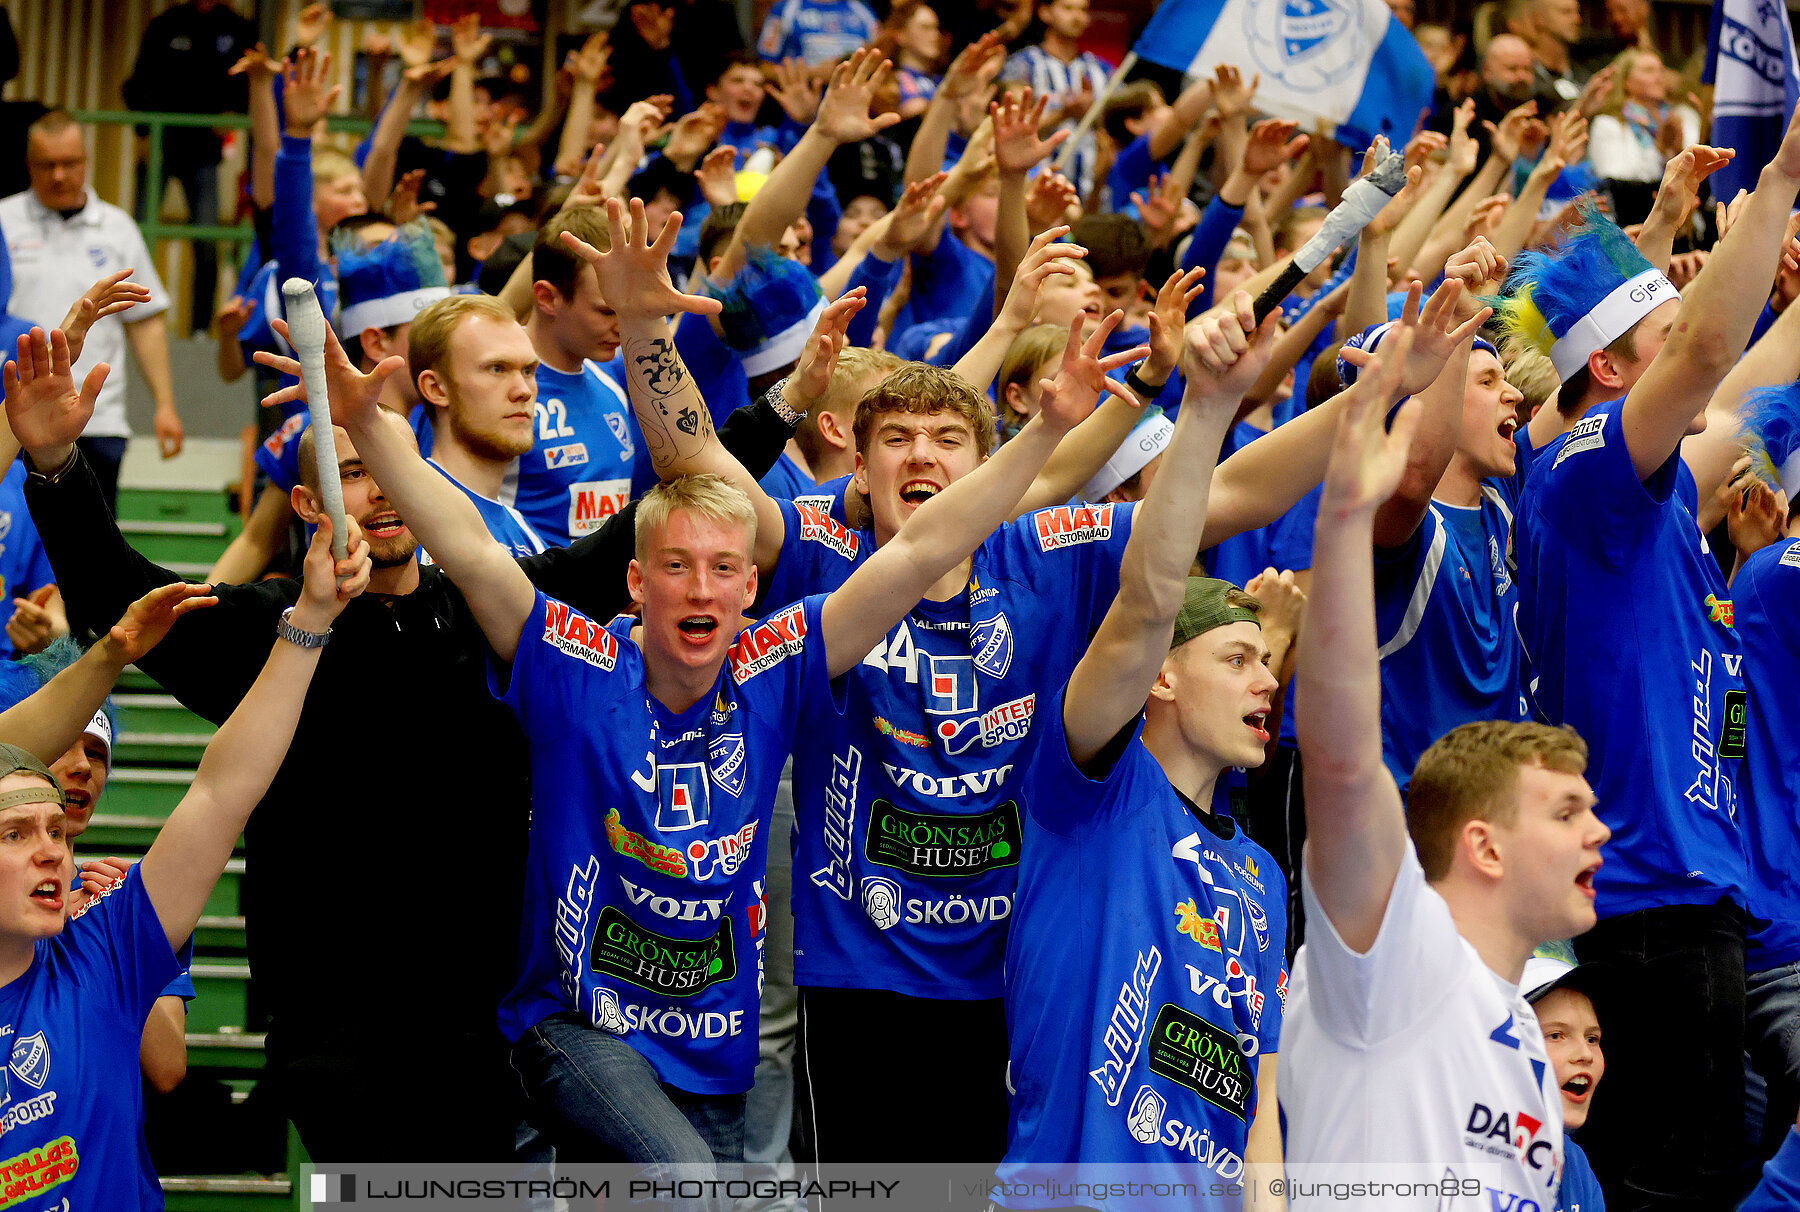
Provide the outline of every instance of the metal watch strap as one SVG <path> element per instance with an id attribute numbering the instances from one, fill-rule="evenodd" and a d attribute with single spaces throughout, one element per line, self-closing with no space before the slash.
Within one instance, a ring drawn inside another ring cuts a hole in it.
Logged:
<path id="1" fill-rule="evenodd" d="M 296 607 L 290 606 L 283 611 L 277 622 L 276 631 L 278 637 L 304 649 L 322 648 L 328 643 L 332 634 L 332 629 L 328 628 L 322 633 L 315 633 L 302 630 L 292 623 L 289 617 Z"/>
<path id="2" fill-rule="evenodd" d="M 784 390 L 792 376 L 788 376 L 778 381 L 767 391 L 766 396 L 771 407 L 782 420 L 792 427 L 797 427 L 803 419 L 804 414 L 796 411 L 785 401 Z"/>

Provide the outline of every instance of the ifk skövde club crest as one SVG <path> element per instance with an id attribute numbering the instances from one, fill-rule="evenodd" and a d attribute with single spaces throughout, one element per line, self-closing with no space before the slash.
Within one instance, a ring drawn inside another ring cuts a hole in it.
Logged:
<path id="1" fill-rule="evenodd" d="M 1353 0 L 1247 0 L 1244 11 L 1244 31 L 1258 68 L 1298 92 L 1316 92 L 1336 84 L 1368 58 L 1370 48 Z"/>

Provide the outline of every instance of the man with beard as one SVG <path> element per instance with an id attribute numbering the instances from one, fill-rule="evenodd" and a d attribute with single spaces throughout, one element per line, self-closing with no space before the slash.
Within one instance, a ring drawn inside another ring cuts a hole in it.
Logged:
<path id="1" fill-rule="evenodd" d="M 431 427 L 432 443 L 430 463 L 474 502 L 488 531 L 518 558 L 542 553 L 546 545 L 523 515 L 503 498 L 510 471 L 516 477 L 516 460 L 531 451 L 535 440 L 538 355 L 530 336 L 501 301 L 487 295 L 454 295 L 427 306 L 413 321 L 409 335 L 408 363 Z"/>
<path id="2" fill-rule="evenodd" d="M 1507 113 L 1537 96 L 1536 58 L 1529 43 L 1515 34 L 1498 34 L 1491 40 L 1480 62 L 1480 85 L 1470 96 L 1475 106 L 1474 119 L 1468 133 L 1477 140 L 1483 158 L 1491 151 L 1492 141 L 1487 129 L 1488 122 L 1498 126 Z M 1457 100 L 1441 89 L 1435 98 L 1431 128 L 1446 133 L 1451 131 Z M 1540 111 L 1547 114 L 1553 107 L 1539 98 Z"/>

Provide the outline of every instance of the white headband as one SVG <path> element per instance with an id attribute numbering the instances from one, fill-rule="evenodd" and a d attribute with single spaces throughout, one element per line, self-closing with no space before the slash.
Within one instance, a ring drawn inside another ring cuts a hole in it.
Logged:
<path id="1" fill-rule="evenodd" d="M 768 340 L 758 348 L 742 355 L 741 361 L 746 375 L 753 378 L 798 360 L 805 349 L 806 342 L 825 307 L 825 300 L 821 297 L 803 318 Z"/>
<path id="2" fill-rule="evenodd" d="M 1779 467 L 1778 474 L 1782 489 L 1786 494 L 1791 502 L 1800 496 L 1800 449 L 1796 449 Z"/>
<path id="3" fill-rule="evenodd" d="M 384 328 L 410 322 L 420 311 L 433 302 L 448 297 L 451 293 L 447 287 L 430 285 L 394 295 L 362 301 L 343 308 L 340 317 L 339 328 L 347 336 L 354 336 L 369 328 Z"/>
<path id="4" fill-rule="evenodd" d="M 1082 497 L 1089 502 L 1100 501 L 1109 493 L 1137 474 L 1168 446 L 1175 426 L 1165 415 L 1158 415 L 1141 423 L 1093 478 L 1084 487 Z"/>
<path id="5" fill-rule="evenodd" d="M 1613 290 L 1554 343 L 1550 356 L 1560 380 L 1565 382 L 1586 366 L 1590 354 L 1610 344 L 1667 299 L 1679 298 L 1679 292 L 1662 272 L 1652 268 L 1640 273 Z"/>

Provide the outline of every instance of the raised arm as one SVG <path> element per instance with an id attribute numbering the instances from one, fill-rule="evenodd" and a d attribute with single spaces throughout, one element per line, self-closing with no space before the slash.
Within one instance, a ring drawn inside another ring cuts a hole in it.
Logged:
<path id="1" fill-rule="evenodd" d="M 274 197 L 274 159 L 280 140 L 280 125 L 274 93 L 274 81 L 279 72 L 277 65 L 270 59 L 263 44 L 259 42 L 243 54 L 227 73 L 232 75 L 247 74 L 250 127 L 251 198 L 255 207 L 266 211 L 272 206 Z"/>
<path id="2" fill-rule="evenodd" d="M 1741 214 L 1683 296 L 1675 322 L 1660 352 L 1628 395 L 1621 411 L 1621 431 L 1639 479 L 1647 479 L 1674 453 L 1695 418 L 1742 354 L 1776 272 L 1786 238 L 1787 222 L 1800 186 L 1800 115 L 1796 113 L 1773 160 L 1761 170 L 1756 189 Z M 1712 476 L 1714 488 L 1730 459 Z"/>
<path id="3" fill-rule="evenodd" d="M 399 149 L 412 114 L 419 100 L 440 80 L 454 68 L 456 60 L 452 58 L 416 67 L 408 67 L 378 118 L 362 168 L 364 194 L 374 204 L 388 197 L 394 186 Z"/>
<path id="4" fill-rule="evenodd" d="M 804 213 L 818 176 L 837 147 L 865 139 L 900 120 L 897 114 L 870 115 L 870 106 L 876 94 L 891 76 L 891 65 L 878 52 L 864 48 L 836 67 L 814 122 L 752 198 L 732 236 L 715 277 L 720 286 L 730 281 L 744 264 L 749 247 L 778 245 L 785 229 Z"/>
<path id="5" fill-rule="evenodd" d="M 969 350 L 954 365 L 955 374 L 985 393 L 993 382 L 1013 341 L 1030 324 L 1040 290 L 1049 276 L 1073 273 L 1068 261 L 1085 256 L 1085 250 L 1078 246 L 1056 242 L 1070 230 L 1060 225 L 1038 234 L 1014 274 L 1009 275 L 1005 300 L 993 322 Z"/>
<path id="6" fill-rule="evenodd" d="M 965 48 L 952 62 L 926 109 L 910 145 L 904 171 L 905 182 L 909 184 L 933 175 L 942 170 L 947 151 L 949 135 L 954 127 L 961 102 L 988 87 L 1003 65 L 1006 55 L 1000 38 L 991 31 Z"/>
<path id="7" fill-rule="evenodd" d="M 1303 756 L 1307 829 L 1303 870 L 1334 929 L 1352 951 L 1366 952 L 1375 942 L 1406 847 L 1404 812 L 1398 789 L 1383 760 L 1380 719 L 1380 674 L 1377 654 L 1372 548 L 1375 511 L 1400 482 L 1421 405 L 1415 400 L 1402 407 L 1390 433 L 1383 430 L 1386 409 L 1399 394 L 1399 369 L 1411 340 L 1411 330 L 1397 330 L 1380 355 L 1363 370 L 1375 389 L 1355 396 L 1338 426 L 1316 525 L 1312 583 L 1296 673 L 1296 722 Z"/>
<path id="8" fill-rule="evenodd" d="M 1700 500 L 1707 501 L 1724 482 L 1745 448 L 1741 412 L 1749 394 L 1759 388 L 1790 384 L 1800 380 L 1800 308 L 1790 306 L 1779 315 L 1770 329 L 1740 358 L 1712 395 L 1706 408 L 1706 427 L 1700 434 L 1687 437 L 1682 442 L 1682 456 L 1695 480 Z"/>
<path id="9" fill-rule="evenodd" d="M 191 786 L 170 816 L 139 866 L 140 877 L 172 949 L 181 947 L 189 937 L 251 813 L 285 759 L 321 650 L 279 638 L 255 684 L 211 740 Z M 303 594 L 286 620 L 297 630 L 315 635 L 326 634 L 347 601 L 367 587 L 371 569 L 367 545 L 352 519 L 349 558 L 334 564 L 330 553 L 331 522 L 323 516 L 306 557 Z M 330 754 L 317 754 L 316 761 L 329 762 Z"/>
<path id="10" fill-rule="evenodd" d="M 1000 187 L 995 235 L 995 282 L 994 315 L 999 317 L 1007 300 L 1007 293 L 1032 241 L 1026 212 L 1027 174 L 1036 165 L 1048 158 L 1068 137 L 1068 130 L 1056 130 L 1047 140 L 1039 137 L 1048 96 L 1033 98 L 1030 88 L 990 105 L 990 117 L 994 131 L 994 151 Z"/>
<path id="11" fill-rule="evenodd" d="M 535 590 L 508 550 L 493 538 L 471 500 L 448 478 L 426 464 L 404 419 L 378 406 L 380 391 L 389 374 L 406 371 L 406 361 L 397 355 L 386 358 L 366 375 L 355 369 L 333 332 L 326 326 L 325 370 L 334 424 L 346 430 L 358 456 L 425 549 L 462 592 L 495 654 L 509 661 L 535 602 Z M 299 380 L 299 362 L 259 350 L 258 362 Z M 268 406 L 306 400 L 305 383 L 299 381 L 263 399 Z M 274 326 L 285 340 L 288 334 L 284 320 Z"/>
<path id="12" fill-rule="evenodd" d="M 1163 464 L 1176 474 L 1156 476 L 1138 512 L 1120 566 L 1118 594 L 1070 679 L 1062 704 L 1070 759 L 1085 768 L 1142 709 L 1163 663 L 1203 529 L 1212 474 L 1222 443 L 1246 390 L 1259 376 L 1274 347 L 1278 322 L 1272 313 L 1258 329 L 1250 294 L 1237 290 L 1225 304 L 1188 325 L 1184 360 L 1186 383 L 1182 405 Z"/>
<path id="13" fill-rule="evenodd" d="M 1083 346 L 1079 340 L 1081 318 L 1072 322 L 1069 343 L 1056 379 L 1044 381 L 1040 413 L 983 464 L 918 508 L 897 533 L 826 600 L 821 615 L 829 671 L 834 678 L 852 669 L 939 579 L 963 562 L 1005 519 L 1063 436 L 1091 412 L 1103 390 L 1125 390 L 1107 378 L 1109 372 L 1147 354 L 1144 346 L 1102 358 L 1104 340 L 1124 315 L 1115 311 Z"/>
<path id="14" fill-rule="evenodd" d="M 1639 250 L 1655 268 L 1667 274 L 1673 254 L 1673 246 L 1677 233 L 1685 229 L 1699 203 L 1699 186 L 1706 178 L 1736 157 L 1736 151 L 1694 144 L 1668 161 L 1651 211 L 1633 241 Z"/>
<path id="15" fill-rule="evenodd" d="M 0 739 L 27 750 L 48 764 L 55 761 L 73 744 L 104 702 L 121 672 L 160 641 L 181 614 L 216 603 L 207 586 L 171 584 L 159 587 L 132 604 L 120 621 L 79 659 L 23 701 L 0 714 Z"/>

